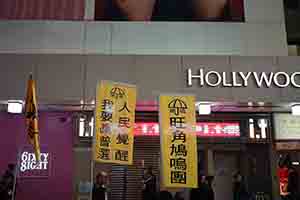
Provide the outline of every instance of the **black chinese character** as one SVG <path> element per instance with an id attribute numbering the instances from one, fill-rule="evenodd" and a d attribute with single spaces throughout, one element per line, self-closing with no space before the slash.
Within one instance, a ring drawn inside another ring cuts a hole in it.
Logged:
<path id="1" fill-rule="evenodd" d="M 101 121 L 110 121 L 111 123 L 112 119 L 112 113 L 106 112 L 102 111 L 104 112 L 101 112 Z"/>
<path id="2" fill-rule="evenodd" d="M 102 110 L 106 112 L 112 112 L 113 108 L 113 101 L 112 101 L 108 99 L 104 99 L 102 103 Z"/>
<path id="3" fill-rule="evenodd" d="M 169 155 L 173 156 L 175 153 L 175 156 L 187 156 L 187 154 L 186 145 L 182 144 L 177 145 L 173 144 L 172 145 L 170 148 L 171 148 L 171 154 Z"/>
<path id="4" fill-rule="evenodd" d="M 125 96 L 125 93 L 123 89 L 122 88 L 114 87 L 116 88 L 112 88 L 110 92 L 111 97 L 114 97 L 116 99 L 122 98 L 121 99 Z"/>
<path id="5" fill-rule="evenodd" d="M 171 101 L 168 105 L 168 106 L 170 113 L 174 113 L 177 117 L 180 113 L 184 113 L 182 114 L 186 113 L 187 105 L 185 102 L 179 99 L 175 99 Z"/>
<path id="6" fill-rule="evenodd" d="M 175 169 L 176 170 L 186 170 L 187 168 L 186 159 L 182 158 L 178 158 L 176 159 L 170 159 L 170 167 Z"/>
<path id="7" fill-rule="evenodd" d="M 185 117 L 170 117 L 170 126 L 172 127 L 181 128 L 185 128 Z"/>
<path id="8" fill-rule="evenodd" d="M 111 142 L 111 138 L 108 136 L 101 136 L 100 139 L 100 146 L 109 147 L 109 146 Z"/>
<path id="9" fill-rule="evenodd" d="M 115 153 L 115 160 L 124 161 L 128 161 L 128 151 L 117 150 Z"/>
<path id="10" fill-rule="evenodd" d="M 172 143 L 176 141 L 182 141 L 184 144 L 186 141 L 186 134 L 184 132 L 180 131 L 175 131 L 173 134 L 173 136 Z"/>
<path id="11" fill-rule="evenodd" d="M 118 134 L 117 139 L 116 137 L 117 142 L 115 143 L 120 144 L 128 145 L 129 139 L 127 134 Z"/>
<path id="12" fill-rule="evenodd" d="M 113 103 L 111 100 L 105 99 L 104 99 L 102 103 L 102 109 L 103 111 L 101 113 L 101 120 L 104 121 L 111 121 L 112 119 Z"/>
<path id="13" fill-rule="evenodd" d="M 119 120 L 119 127 L 121 127 L 126 128 L 124 127 L 129 128 L 130 128 L 130 118 L 128 117 L 120 117 Z"/>
<path id="14" fill-rule="evenodd" d="M 102 160 L 109 160 L 110 158 L 110 149 L 100 148 L 99 155 L 98 153 L 98 158 Z"/>
<path id="15" fill-rule="evenodd" d="M 125 102 L 124 106 L 118 111 L 121 112 L 125 110 L 129 113 L 130 113 L 130 111 L 128 107 L 127 106 L 127 102 Z"/>
<path id="16" fill-rule="evenodd" d="M 171 171 L 171 183 L 186 184 L 186 172 L 182 171 Z"/>

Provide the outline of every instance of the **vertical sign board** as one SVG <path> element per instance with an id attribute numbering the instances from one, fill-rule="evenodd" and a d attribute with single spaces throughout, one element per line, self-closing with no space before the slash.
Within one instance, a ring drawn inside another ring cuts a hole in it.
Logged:
<path id="1" fill-rule="evenodd" d="M 128 165 L 132 164 L 133 158 L 134 127 L 135 119 L 136 95 L 136 88 L 135 86 L 107 81 L 101 81 L 97 88 L 95 119 L 94 152 L 94 160 L 99 162 L 123 164 Z"/>
<path id="2" fill-rule="evenodd" d="M 192 96 L 165 96 L 161 95 L 159 99 L 161 145 L 162 176 L 162 187 L 171 188 L 196 188 L 198 184 L 197 183 L 198 178 L 197 171 L 197 139 L 195 131 L 196 124 L 195 111 L 195 98 Z"/>

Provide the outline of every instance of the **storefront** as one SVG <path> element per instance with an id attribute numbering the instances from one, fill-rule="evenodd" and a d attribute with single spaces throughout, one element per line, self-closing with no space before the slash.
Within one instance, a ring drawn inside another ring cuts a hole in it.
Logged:
<path id="1" fill-rule="evenodd" d="M 274 114 L 275 132 L 275 141 L 274 145 L 276 150 L 277 165 L 279 165 L 279 160 L 289 155 L 291 163 L 291 167 L 295 169 L 299 175 L 300 173 L 300 145 L 299 138 L 300 118 L 296 116 L 294 116 L 288 113 L 281 113 L 277 114 Z M 298 178 L 298 183 L 300 180 L 298 176 Z"/>
<path id="2" fill-rule="evenodd" d="M 214 114 L 202 116 L 197 115 L 198 160 L 198 169 L 200 174 L 214 176 L 215 180 L 214 184 L 216 199 L 233 199 L 233 175 L 239 171 L 244 176 L 250 192 L 254 195 L 257 193 L 262 192 L 271 198 L 272 194 L 272 181 L 271 174 L 270 157 L 272 130 L 271 131 L 272 124 L 271 115 L 266 113 L 212 113 Z M 95 169 L 95 173 L 102 170 L 110 171 L 111 177 L 111 199 L 141 199 L 142 186 L 139 184 L 142 180 L 143 167 L 152 166 L 157 177 L 157 186 L 159 191 L 160 169 L 160 145 L 158 117 L 158 112 L 138 112 L 135 128 L 134 159 L 134 163 L 131 167 L 105 164 L 96 164 Z M 86 132 L 77 134 L 80 135 L 77 146 L 75 147 L 76 173 L 75 177 L 81 177 L 76 179 L 76 185 L 82 187 L 77 189 L 76 194 L 83 197 L 89 195 L 82 188 L 89 182 L 90 176 L 90 166 L 85 164 L 91 162 L 89 157 L 91 153 L 88 149 L 91 143 L 91 133 Z M 79 123 L 83 121 L 83 116 L 90 121 L 85 123 L 91 125 L 92 120 L 92 113 L 86 113 L 79 118 Z M 190 190 L 184 190 L 185 198 L 189 199 Z"/>
<path id="3" fill-rule="evenodd" d="M 19 193 L 29 197 L 35 188 L 26 186 L 28 182 L 35 182 L 30 186 L 47 188 L 47 192 L 43 191 L 39 194 L 41 199 L 48 199 L 47 193 L 58 194 L 63 193 L 70 196 L 66 197 L 58 195 L 57 199 L 88 198 L 91 181 L 91 152 L 93 125 L 92 121 L 96 85 L 99 80 L 110 80 L 134 84 L 138 89 L 134 151 L 134 162 L 132 166 L 125 166 L 95 163 L 94 175 L 101 170 L 107 171 L 110 177 L 111 199 L 140 199 L 141 179 L 144 167 L 152 165 L 159 182 L 160 172 L 160 148 L 158 122 L 157 96 L 162 93 L 182 93 L 195 95 L 197 101 L 212 105 L 212 113 L 208 115 L 197 115 L 198 155 L 199 161 L 198 166 L 201 173 L 215 176 L 215 184 L 216 200 L 223 200 L 232 199 L 232 176 L 234 172 L 239 171 L 245 176 L 250 192 L 263 192 L 271 196 L 278 196 L 273 185 L 276 181 L 276 173 L 273 168 L 274 158 L 273 138 L 278 142 L 297 142 L 297 138 L 283 138 L 277 137 L 277 127 L 274 138 L 273 127 L 277 126 L 278 122 L 272 120 L 272 114 L 279 111 L 290 112 L 290 107 L 285 103 L 300 101 L 299 94 L 300 75 L 298 71 L 300 60 L 296 58 L 282 57 L 250 57 L 228 56 L 117 56 L 79 55 L 31 55 L 29 60 L 27 55 L 6 55 L 4 59 L 5 66 L 16 69 L 21 64 L 26 61 L 29 66 L 36 66 L 25 69 L 21 72 L 17 71 L 6 76 L 0 75 L 7 85 L 11 85 L 11 90 L 0 94 L 0 99 L 17 98 L 24 98 L 24 86 L 30 72 L 34 70 L 37 81 L 39 103 L 45 106 L 40 109 L 47 113 L 40 116 L 41 130 L 41 142 L 49 151 L 51 170 L 47 178 L 20 179 Z M 0 123 L 1 129 L 5 131 L 18 134 L 22 139 L 15 140 L 15 134 L 9 134 L 10 140 L 2 140 L 1 145 L 13 153 L 1 155 L 1 168 L 5 169 L 7 163 L 15 161 L 17 149 L 21 144 L 26 144 L 24 129 L 25 124 L 21 116 L 11 115 L 3 113 Z M 64 111 L 64 113 L 50 112 L 55 109 Z M 62 183 L 62 187 L 52 187 Z M 88 118 L 81 121 L 84 116 Z M 185 196 L 188 197 L 188 189 Z"/>

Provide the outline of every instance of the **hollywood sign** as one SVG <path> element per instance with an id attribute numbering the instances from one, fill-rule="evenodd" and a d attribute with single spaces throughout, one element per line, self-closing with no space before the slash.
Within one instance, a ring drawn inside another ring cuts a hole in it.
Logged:
<path id="1" fill-rule="evenodd" d="M 193 80 L 197 80 L 200 87 L 208 86 L 209 87 L 216 87 L 220 86 L 227 87 L 247 87 L 250 81 L 254 80 L 254 82 L 259 88 L 264 87 L 268 88 L 272 86 L 276 86 L 282 88 L 292 86 L 296 88 L 300 88 L 300 72 L 294 72 L 290 74 L 283 72 L 272 72 L 268 73 L 264 72 L 259 73 L 257 72 L 224 72 L 210 71 L 206 71 L 201 67 L 198 72 L 194 75 L 191 69 L 187 69 L 187 83 L 189 87 L 193 86 Z"/>

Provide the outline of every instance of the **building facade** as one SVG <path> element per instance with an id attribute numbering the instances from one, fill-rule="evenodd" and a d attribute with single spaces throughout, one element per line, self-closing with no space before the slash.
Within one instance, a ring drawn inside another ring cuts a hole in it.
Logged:
<path id="1" fill-rule="evenodd" d="M 197 102 L 204 102 L 212 105 L 212 114 L 208 116 L 196 115 L 200 128 L 213 126 L 213 130 L 218 126 L 224 127 L 235 124 L 239 134 L 235 136 L 225 135 L 219 136 L 213 131 L 210 136 L 198 135 L 198 166 L 203 174 L 215 176 L 215 191 L 217 200 L 232 199 L 232 174 L 239 170 L 247 179 L 249 190 L 252 194 L 263 193 L 266 198 L 279 199 L 278 182 L 276 175 L 277 161 L 279 154 L 298 150 L 298 138 L 278 138 L 277 113 L 290 114 L 291 106 L 300 102 L 300 57 L 289 57 L 284 8 L 283 2 L 279 0 L 261 0 L 241 1 L 243 6 L 243 16 L 240 20 L 169 21 L 97 21 L 95 17 L 101 1 L 91 0 L 67 0 L 44 3 L 33 1 L 27 4 L 16 1 L 3 0 L 0 4 L 0 98 L 1 118 L 0 125 L 3 135 L 9 135 L 0 142 L 3 151 L 8 152 L 0 160 L 1 174 L 8 163 L 16 163 L 18 156 L 26 146 L 23 116 L 6 113 L 7 100 L 24 100 L 27 77 L 32 73 L 37 82 L 37 92 L 39 105 L 41 129 L 41 144 L 49 155 L 49 167 L 42 178 L 35 175 L 20 178 L 17 190 L 17 199 L 35 197 L 46 199 L 54 198 L 50 193 L 58 199 L 80 199 L 88 198 L 92 175 L 101 170 L 109 171 L 112 190 L 110 194 L 110 199 L 141 199 L 139 183 L 140 183 L 143 169 L 142 164 L 152 165 L 159 181 L 160 173 L 160 157 L 159 135 L 154 128 L 158 122 L 157 96 L 162 93 L 178 93 L 195 94 Z M 137 85 L 138 90 L 136 123 L 148 130 L 136 129 L 134 162 L 132 166 L 107 165 L 101 164 L 91 167 L 91 121 L 95 101 L 96 85 L 99 80 L 109 80 Z M 90 122 L 84 124 L 87 135 L 80 135 L 80 119 Z M 184 190 L 185 198 L 189 198 L 189 190 Z M 298 154 L 294 153 L 294 161 L 297 162 Z"/>

